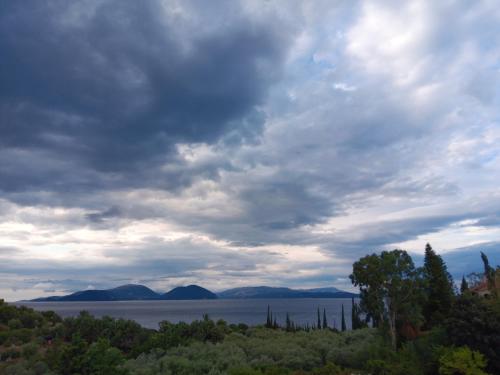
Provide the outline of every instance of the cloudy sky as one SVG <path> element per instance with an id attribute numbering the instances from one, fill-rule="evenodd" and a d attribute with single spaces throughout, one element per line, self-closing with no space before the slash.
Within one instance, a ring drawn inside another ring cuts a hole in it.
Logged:
<path id="1" fill-rule="evenodd" d="M 335 286 L 348 289 L 352 262 L 367 253 L 399 247 L 421 256 L 427 241 L 444 256 L 454 277 L 480 269 L 479 249 L 487 253 L 494 264 L 500 262 L 500 10 L 497 1 L 238 1 L 21 1 L 0 3 L 0 296 L 9 300 L 64 293 L 80 289 L 108 287 L 138 282 L 163 291 L 175 286 L 197 283 L 217 291 L 230 287 L 252 285 L 304 287 Z"/>

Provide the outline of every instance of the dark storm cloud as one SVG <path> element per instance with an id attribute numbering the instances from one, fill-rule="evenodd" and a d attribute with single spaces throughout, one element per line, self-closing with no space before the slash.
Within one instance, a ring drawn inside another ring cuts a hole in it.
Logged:
<path id="1" fill-rule="evenodd" d="M 199 33 L 177 37 L 176 25 L 170 24 L 159 2 L 109 1 L 101 3 L 69 3 L 61 1 L 4 2 L 0 5 L 0 95 L 1 131 L 0 146 L 4 149 L 23 150 L 22 159 L 10 164 L 13 168 L 0 168 L 0 189 L 16 190 L 42 186 L 46 189 L 64 190 L 71 186 L 104 184 L 101 172 L 119 172 L 114 181 L 126 185 L 119 173 L 154 168 L 156 164 L 172 158 L 174 144 L 178 142 L 213 142 L 226 133 L 233 142 L 258 133 L 264 120 L 255 107 L 263 101 L 269 84 L 278 77 L 286 41 L 272 28 L 248 24 L 243 18 L 207 34 Z M 22 176 L 17 170 L 30 164 L 31 159 L 39 164 L 40 169 Z M 73 176 L 75 167 L 84 171 L 80 178 Z M 39 157 L 47 162 L 42 166 Z"/>

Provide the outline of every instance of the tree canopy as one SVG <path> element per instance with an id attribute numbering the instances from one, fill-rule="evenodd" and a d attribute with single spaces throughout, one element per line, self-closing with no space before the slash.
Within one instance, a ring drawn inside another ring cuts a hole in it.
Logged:
<path id="1" fill-rule="evenodd" d="M 383 251 L 380 255 L 374 254 L 363 257 L 353 265 L 353 272 L 350 277 L 355 286 L 359 286 L 361 295 L 361 303 L 364 310 L 372 316 L 376 325 L 384 324 L 388 326 L 392 344 L 395 349 L 397 345 L 397 325 L 407 323 L 417 324 L 420 319 L 420 311 L 418 301 L 421 297 L 419 285 L 421 281 L 419 273 L 415 268 L 413 261 L 406 251 L 397 249 L 392 251 Z"/>

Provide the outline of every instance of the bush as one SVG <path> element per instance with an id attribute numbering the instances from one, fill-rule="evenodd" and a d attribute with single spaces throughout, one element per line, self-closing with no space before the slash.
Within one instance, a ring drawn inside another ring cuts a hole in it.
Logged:
<path id="1" fill-rule="evenodd" d="M 439 375 L 487 375 L 487 373 L 483 371 L 486 366 L 486 361 L 483 355 L 478 352 L 472 351 L 467 347 L 462 347 L 458 348 L 446 348 L 439 360 L 440 365 L 439 370 Z"/>
<path id="2" fill-rule="evenodd" d="M 23 324 L 22 323 L 19 319 L 15 318 L 11 319 L 10 319 L 7 324 L 10 330 L 14 330 L 23 328 Z"/>
<path id="3" fill-rule="evenodd" d="M 121 353 L 117 348 L 111 347 L 109 341 L 105 339 L 101 339 L 90 346 L 84 357 L 83 362 L 84 372 L 93 375 L 122 375 L 127 374 L 127 371 L 120 366 L 124 363 L 124 359 Z"/>
<path id="4" fill-rule="evenodd" d="M 22 348 L 22 356 L 27 359 L 30 359 L 35 356 L 38 350 L 38 346 L 34 343 L 33 342 L 25 344 Z"/>

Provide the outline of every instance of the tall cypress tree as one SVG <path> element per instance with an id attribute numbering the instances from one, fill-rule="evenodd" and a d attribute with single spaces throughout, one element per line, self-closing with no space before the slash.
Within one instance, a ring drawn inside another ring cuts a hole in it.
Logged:
<path id="1" fill-rule="evenodd" d="M 321 329 L 322 325 L 321 327 L 320 311 L 319 306 L 317 309 L 317 328 L 320 329 Z"/>
<path id="2" fill-rule="evenodd" d="M 351 326 L 352 330 L 363 328 L 366 325 L 362 320 L 360 316 L 360 307 L 355 302 L 353 297 L 351 300 L 352 307 L 351 310 Z"/>
<path id="3" fill-rule="evenodd" d="M 427 328 L 440 324 L 449 314 L 454 296 L 454 292 L 452 279 L 441 256 L 437 255 L 430 245 L 427 243 L 425 251 L 424 268 L 423 266 L 426 295 L 426 299 L 423 310 L 423 314 L 425 319 Z"/>
<path id="4" fill-rule="evenodd" d="M 268 305 L 267 310 L 267 315 L 266 326 L 267 328 L 271 328 L 272 326 L 272 320 L 270 308 L 270 305 Z"/>
<path id="5" fill-rule="evenodd" d="M 286 330 L 289 331 L 291 330 L 291 322 L 288 311 L 286 314 Z"/>
<path id="6" fill-rule="evenodd" d="M 324 307 L 323 314 L 323 318 L 322 327 L 323 329 L 327 329 L 328 327 L 327 319 L 326 314 L 326 310 Z"/>
<path id="7" fill-rule="evenodd" d="M 357 325 L 357 307 L 354 301 L 354 298 L 352 298 L 351 301 L 351 329 L 354 330 L 358 328 Z"/>
<path id="8" fill-rule="evenodd" d="M 470 289 L 469 288 L 469 287 L 467 282 L 464 276 L 463 275 L 460 289 L 462 295 L 463 294 Z"/>
<path id="9" fill-rule="evenodd" d="M 342 303 L 341 318 L 341 329 L 342 331 L 346 331 L 346 325 L 344 311 L 344 306 Z"/>
<path id="10" fill-rule="evenodd" d="M 496 277 L 494 268 L 489 265 L 489 261 L 486 255 L 482 252 L 481 251 L 481 256 L 484 266 L 484 274 L 486 278 L 488 289 L 494 298 L 498 296 L 498 294 L 496 289 L 496 285 L 495 278 Z"/>

